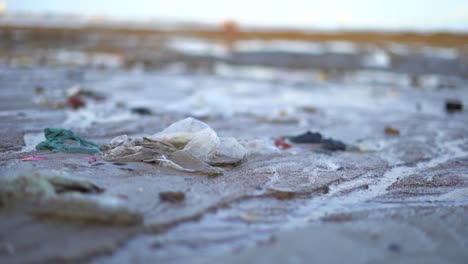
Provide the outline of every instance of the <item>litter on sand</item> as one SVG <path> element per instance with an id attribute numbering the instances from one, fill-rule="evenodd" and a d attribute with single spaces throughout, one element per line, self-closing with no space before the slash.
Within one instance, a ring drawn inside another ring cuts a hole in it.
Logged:
<path id="1" fill-rule="evenodd" d="M 321 140 L 321 144 L 322 148 L 333 151 L 345 151 L 347 148 L 346 144 L 338 140 L 335 140 L 330 138 L 328 139 L 323 139 Z"/>
<path id="2" fill-rule="evenodd" d="M 37 161 L 45 159 L 45 156 L 37 155 L 38 156 L 33 156 L 22 158 L 21 161 Z"/>
<path id="3" fill-rule="evenodd" d="M 71 96 L 67 98 L 65 105 L 70 107 L 71 108 L 75 110 L 82 108 L 86 106 L 85 100 L 82 97 L 78 96 Z"/>
<path id="4" fill-rule="evenodd" d="M 387 126 L 384 130 L 385 134 L 392 136 L 398 136 L 400 135 L 400 131 L 397 129 L 393 127 Z"/>
<path id="5" fill-rule="evenodd" d="M 207 174 L 208 175 L 219 175 L 224 173 L 224 170 L 218 166 L 234 166 L 239 164 L 249 152 L 236 138 L 220 138 L 213 129 L 203 122 L 193 118 L 186 118 L 171 125 L 162 131 L 158 133 L 140 138 L 130 138 L 125 135 L 114 138 L 110 143 L 103 155 L 103 158 L 108 161 L 125 162 L 144 162 L 153 163 L 186 172 Z"/>
<path id="6" fill-rule="evenodd" d="M 130 108 L 131 113 L 133 113 L 139 115 L 145 116 L 146 115 L 151 115 L 153 114 L 151 110 L 152 109 L 150 109 L 146 107 L 132 107 L 134 108 Z"/>
<path id="7" fill-rule="evenodd" d="M 446 100 L 445 104 L 445 108 L 448 113 L 452 113 L 459 112 L 463 111 L 463 104 L 460 100 L 454 99 L 449 99 L 451 100 Z"/>
<path id="8" fill-rule="evenodd" d="M 100 152 L 99 146 L 93 142 L 84 139 L 74 134 L 72 131 L 61 128 L 44 128 L 44 133 L 46 140 L 38 144 L 36 147 L 37 150 L 52 150 L 56 152 L 86 153 L 92 154 Z"/>
<path id="9" fill-rule="evenodd" d="M 287 149 L 292 147 L 292 145 L 287 142 L 284 137 L 280 137 L 280 138 L 275 139 L 274 143 L 275 145 L 276 146 L 281 149 Z"/>
<path id="10" fill-rule="evenodd" d="M 341 141 L 329 138 L 324 138 L 320 133 L 316 132 L 307 131 L 307 132 L 298 135 L 292 136 L 281 137 L 275 140 L 275 145 L 282 149 L 286 149 L 292 146 L 289 142 L 297 144 L 319 144 L 324 149 L 335 151 L 344 151 L 348 149 L 352 149 L 354 147 L 347 145 Z"/>
<path id="11" fill-rule="evenodd" d="M 27 213 L 34 216 L 43 217 L 57 218 L 75 221 L 96 222 L 110 224 L 126 225 L 142 223 L 142 217 L 140 213 L 128 208 L 122 201 L 115 197 L 102 195 L 104 189 L 88 181 L 74 178 L 63 172 L 55 171 L 40 171 L 35 172 L 19 174 L 13 177 L 2 179 L 0 183 L 0 207 L 10 208 L 19 206 L 21 208 L 25 209 Z"/>
<path id="12" fill-rule="evenodd" d="M 288 137 L 289 140 L 294 143 L 320 143 L 322 139 L 322 135 L 319 133 L 314 133 L 310 131 L 307 131 L 306 133 L 295 136 L 292 136 Z"/>
<path id="13" fill-rule="evenodd" d="M 85 89 L 78 85 L 72 87 L 68 89 L 66 95 L 67 95 L 67 99 L 66 100 L 65 105 L 75 110 L 86 107 L 86 99 L 92 99 L 95 101 L 101 101 L 105 99 L 106 98 L 102 95 L 94 91 Z"/>
<path id="14" fill-rule="evenodd" d="M 175 203 L 180 203 L 184 201 L 185 199 L 185 193 L 181 192 L 161 192 L 160 194 L 159 192 L 159 197 L 160 201 L 164 202 Z"/>

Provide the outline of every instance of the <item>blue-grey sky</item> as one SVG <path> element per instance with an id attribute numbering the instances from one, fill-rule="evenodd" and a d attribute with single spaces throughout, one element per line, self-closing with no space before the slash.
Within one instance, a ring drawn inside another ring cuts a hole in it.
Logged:
<path id="1" fill-rule="evenodd" d="M 398 29 L 421 29 L 425 30 L 438 29 L 460 30 L 468 31 L 468 0 L 283 0 L 150 0 L 81 0 L 77 1 L 57 0 L 6 0 L 8 11 L 12 12 L 17 11 L 47 12 L 60 13 L 74 13 L 86 15 L 100 15 L 136 19 L 156 19 L 210 22 L 217 22 L 227 19 L 233 19 L 245 24 L 264 26 L 290 26 L 324 28 L 375 28 Z"/>

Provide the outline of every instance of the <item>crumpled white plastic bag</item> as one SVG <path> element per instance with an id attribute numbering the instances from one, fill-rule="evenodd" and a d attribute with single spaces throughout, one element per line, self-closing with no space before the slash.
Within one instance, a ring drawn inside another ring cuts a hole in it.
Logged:
<path id="1" fill-rule="evenodd" d="M 130 138 L 125 135 L 119 136 L 110 141 L 110 145 L 111 149 L 103 154 L 104 159 L 112 161 L 141 161 L 155 163 L 182 171 L 191 172 L 199 172 L 214 175 L 222 174 L 224 170 L 213 166 L 235 165 L 241 162 L 249 151 L 234 138 L 219 138 L 216 132 L 210 127 L 202 121 L 192 118 L 187 118 L 174 123 L 162 131 L 158 133 L 139 139 Z"/>
<path id="2" fill-rule="evenodd" d="M 182 150 L 205 162 L 209 162 L 219 156 L 224 156 L 234 158 L 243 159 L 248 151 L 234 138 L 219 138 L 214 130 L 205 123 L 199 120 L 189 117 L 173 124 L 164 130 L 149 137 L 152 140 L 156 140 L 169 143 Z"/>

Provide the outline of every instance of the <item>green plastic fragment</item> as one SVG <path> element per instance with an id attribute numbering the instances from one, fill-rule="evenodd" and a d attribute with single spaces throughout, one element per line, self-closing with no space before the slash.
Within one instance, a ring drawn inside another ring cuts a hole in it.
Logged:
<path id="1" fill-rule="evenodd" d="M 99 153 L 100 149 L 98 145 L 93 142 L 84 139 L 74 134 L 72 131 L 61 128 L 45 128 L 44 133 L 46 140 L 38 144 L 36 147 L 37 150 L 52 150 L 55 152 L 62 152 L 85 153 Z M 75 141 L 75 144 L 71 144 L 70 141 Z"/>

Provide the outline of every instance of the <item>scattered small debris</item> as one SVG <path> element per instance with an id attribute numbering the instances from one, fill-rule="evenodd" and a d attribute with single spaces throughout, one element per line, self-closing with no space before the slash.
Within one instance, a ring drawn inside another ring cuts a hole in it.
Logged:
<path id="1" fill-rule="evenodd" d="M 90 98 L 96 101 L 101 101 L 105 99 L 105 96 L 99 93 L 92 90 L 86 89 L 80 86 L 80 85 L 76 85 L 68 89 L 66 93 L 68 97 L 78 96 L 79 97 L 86 98 Z"/>
<path id="2" fill-rule="evenodd" d="M 308 131 L 304 133 L 294 136 L 280 137 L 275 141 L 275 145 L 280 148 L 289 148 L 292 146 L 287 142 L 289 141 L 293 143 L 300 144 L 320 144 L 323 149 L 334 151 L 344 151 L 348 149 L 353 150 L 353 146 L 348 146 L 344 143 L 342 141 L 336 140 L 329 138 L 324 138 L 320 133 Z"/>
<path id="3" fill-rule="evenodd" d="M 392 136 L 399 136 L 400 134 L 400 130 L 397 129 L 393 127 L 387 126 L 386 126 L 384 130 L 385 134 Z"/>
<path id="4" fill-rule="evenodd" d="M 301 108 L 303 109 L 302 110 L 307 113 L 314 113 L 318 112 L 318 109 L 316 107 L 310 106 L 305 106 Z"/>
<path id="5" fill-rule="evenodd" d="M 394 243 L 390 243 L 392 244 L 389 244 L 388 249 L 389 250 L 395 253 L 399 253 L 401 252 L 401 248 L 398 244 Z"/>
<path id="6" fill-rule="evenodd" d="M 330 189 L 328 185 L 326 185 L 321 188 L 321 189 L 323 193 L 324 194 L 328 194 L 330 190 Z"/>
<path id="7" fill-rule="evenodd" d="M 159 242 L 160 241 L 156 241 L 152 243 L 149 246 L 149 248 L 154 250 L 162 248 L 164 246 L 163 243 Z"/>
<path id="8" fill-rule="evenodd" d="M 345 151 L 346 149 L 346 144 L 338 140 L 330 139 L 330 138 L 328 139 L 323 139 L 321 142 L 323 148 L 328 150 L 337 151 Z"/>
<path id="9" fill-rule="evenodd" d="M 79 96 L 71 96 L 67 98 L 66 105 L 70 107 L 75 110 L 82 108 L 86 106 L 86 104 L 83 98 Z"/>
<path id="10" fill-rule="evenodd" d="M 36 147 L 37 150 L 52 150 L 56 152 L 62 152 L 91 153 L 91 154 L 100 152 L 99 146 L 94 143 L 95 142 L 88 141 L 80 137 L 75 135 L 72 131 L 61 128 L 45 128 L 44 132 L 46 140 L 38 144 Z M 79 144 L 69 144 L 68 140 L 69 141 L 74 141 Z"/>
<path id="11" fill-rule="evenodd" d="M 184 201 L 185 199 L 185 194 L 182 192 L 174 192 L 168 191 L 170 192 L 163 192 L 159 193 L 159 197 L 162 202 L 179 203 Z"/>
<path id="12" fill-rule="evenodd" d="M 131 112 L 135 114 L 142 115 L 142 116 L 145 115 L 151 115 L 153 114 L 151 110 L 149 108 L 143 107 L 134 107 L 130 109 Z"/>
<path id="13" fill-rule="evenodd" d="M 35 88 L 35 94 L 38 95 L 43 95 L 45 90 L 43 86 L 39 85 L 38 84 Z"/>
<path id="14" fill-rule="evenodd" d="M 463 105 L 461 101 L 456 99 L 448 99 L 450 100 L 446 100 L 445 104 L 445 108 L 448 113 L 450 113 L 459 112 L 463 110 Z"/>
<path id="15" fill-rule="evenodd" d="M 320 133 L 316 133 L 309 131 L 308 131 L 305 133 L 300 135 L 287 137 L 289 140 L 294 143 L 320 143 L 322 139 L 322 135 Z"/>
<path id="16" fill-rule="evenodd" d="M 45 156 L 41 156 L 39 155 L 37 156 L 33 156 L 22 158 L 21 161 L 37 161 L 45 159 Z"/>
<path id="17" fill-rule="evenodd" d="M 295 192 L 291 191 L 275 190 L 271 190 L 273 196 L 278 199 L 281 200 L 286 200 L 293 199 L 295 196 Z"/>
<path id="18" fill-rule="evenodd" d="M 120 170 L 125 171 L 132 172 L 136 170 L 129 168 L 128 168 L 119 168 Z"/>
<path id="19" fill-rule="evenodd" d="M 286 143 L 286 140 L 282 137 L 275 139 L 274 143 L 275 145 L 276 146 L 281 149 L 286 149 L 291 148 L 291 143 L 290 145 L 287 141 Z"/>

